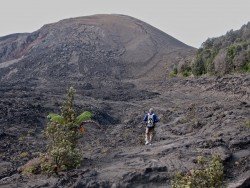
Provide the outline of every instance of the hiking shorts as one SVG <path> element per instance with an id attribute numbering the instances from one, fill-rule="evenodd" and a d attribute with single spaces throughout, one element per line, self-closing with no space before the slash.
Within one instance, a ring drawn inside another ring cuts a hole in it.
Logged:
<path id="1" fill-rule="evenodd" d="M 153 134 L 154 132 L 154 130 L 155 126 L 153 127 L 149 127 L 151 128 L 146 127 L 146 134 Z"/>

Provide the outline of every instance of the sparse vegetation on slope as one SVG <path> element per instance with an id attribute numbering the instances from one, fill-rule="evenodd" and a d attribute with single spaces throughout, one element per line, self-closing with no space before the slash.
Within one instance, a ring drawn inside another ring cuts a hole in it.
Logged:
<path id="1" fill-rule="evenodd" d="M 236 31 L 230 30 L 226 35 L 216 38 L 210 38 L 205 41 L 199 49 L 193 62 L 192 63 L 192 72 L 195 76 L 199 76 L 204 74 L 215 75 L 222 75 L 237 72 L 241 73 L 250 72 L 250 23 L 243 25 L 241 29 Z"/>
<path id="2" fill-rule="evenodd" d="M 201 156 L 200 155 L 197 159 L 197 163 L 201 166 L 199 168 L 190 170 L 188 173 L 185 174 L 177 173 L 172 183 L 172 187 L 175 188 L 217 188 L 222 187 L 223 177 L 223 165 L 221 160 L 219 156 L 213 156 L 212 159 L 205 158 Z"/>

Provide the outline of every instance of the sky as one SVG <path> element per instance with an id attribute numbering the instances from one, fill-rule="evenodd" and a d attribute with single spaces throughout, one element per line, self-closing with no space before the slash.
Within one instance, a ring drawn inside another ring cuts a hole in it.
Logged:
<path id="1" fill-rule="evenodd" d="M 216 37 L 224 34 L 231 29 L 238 29 L 244 24 L 250 21 L 250 0 L 0 0 L 0 36 L 8 35 L 13 33 L 30 32 L 37 30 L 45 24 L 59 21 L 63 19 L 68 18 L 98 14 L 122 14 L 132 16 L 148 23 L 181 41 L 189 45 L 198 48 L 208 38 Z"/>

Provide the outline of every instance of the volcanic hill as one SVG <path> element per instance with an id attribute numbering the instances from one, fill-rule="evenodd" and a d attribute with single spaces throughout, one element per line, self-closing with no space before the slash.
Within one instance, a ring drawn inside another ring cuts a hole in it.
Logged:
<path id="1" fill-rule="evenodd" d="M 166 64 L 174 63 L 175 54 L 179 53 L 179 57 L 185 56 L 189 53 L 194 52 L 194 48 L 190 47 L 159 30 L 141 21 L 131 17 L 120 15 L 96 15 L 94 16 L 82 17 L 63 20 L 56 23 L 46 25 L 37 31 L 30 34 L 14 34 L 0 38 L 0 56 L 1 80 L 7 81 L 10 80 L 19 80 L 21 77 L 25 79 L 39 79 L 52 80 L 65 78 L 71 80 L 87 80 L 91 75 L 91 79 L 106 78 L 116 79 L 129 78 L 137 78 L 150 75 L 154 77 L 160 77 L 165 76 L 163 71 L 158 68 L 164 69 Z"/>

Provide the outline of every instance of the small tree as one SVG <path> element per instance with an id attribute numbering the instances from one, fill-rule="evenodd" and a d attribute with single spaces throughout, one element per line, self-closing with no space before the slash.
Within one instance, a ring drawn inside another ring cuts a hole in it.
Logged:
<path id="1" fill-rule="evenodd" d="M 43 171 L 51 171 L 52 168 L 55 171 L 65 170 L 75 168 L 79 166 L 81 161 L 81 157 L 80 152 L 77 147 L 78 141 L 81 135 L 82 130 L 81 123 L 84 121 L 91 119 L 92 115 L 90 112 L 86 111 L 81 114 L 82 115 L 76 116 L 73 105 L 75 91 L 71 86 L 68 91 L 67 98 L 62 107 L 61 108 L 61 115 L 55 114 L 49 114 L 48 117 L 49 121 L 45 130 L 45 135 L 48 140 L 48 148 L 47 152 L 46 157 L 44 157 L 43 163 L 41 166 Z"/>
<path id="2" fill-rule="evenodd" d="M 202 59 L 201 55 L 197 55 L 197 56 L 192 65 L 192 71 L 193 75 L 198 76 L 199 76 L 206 73 L 205 65 Z"/>

